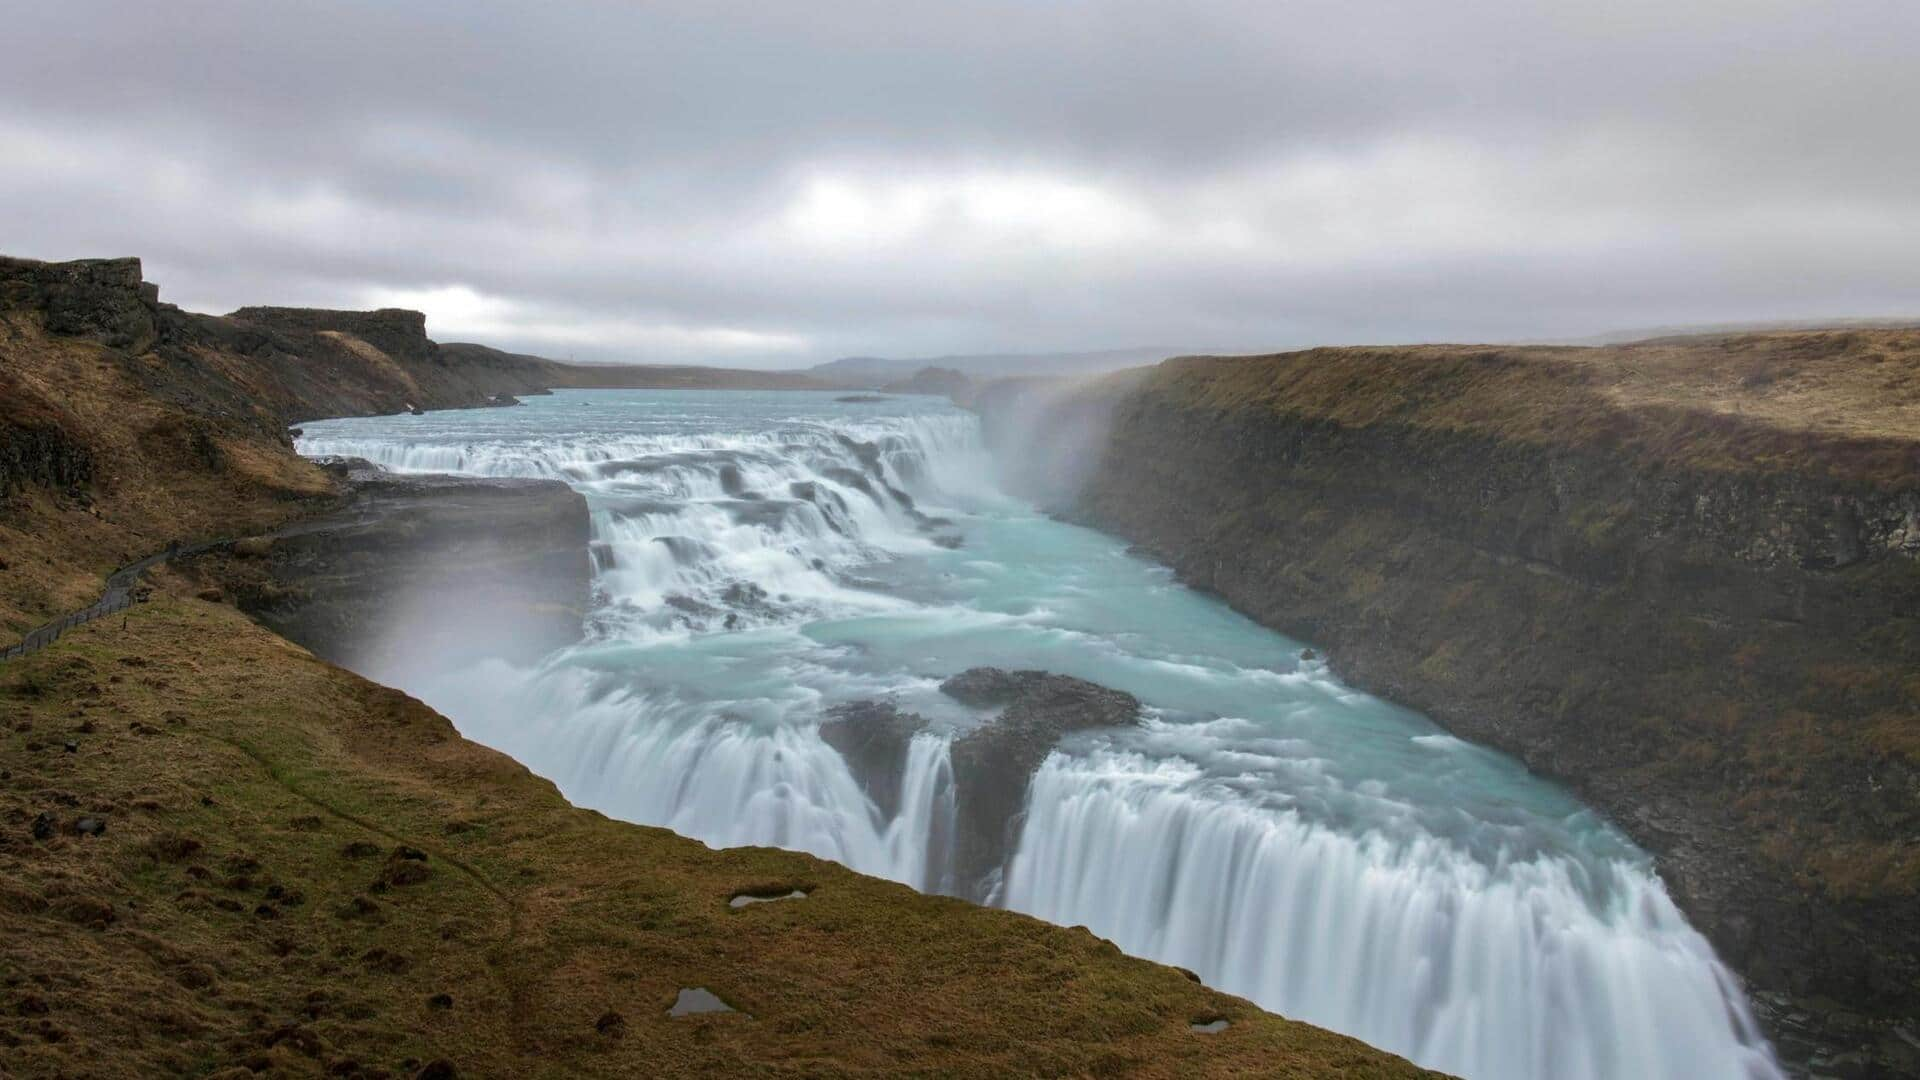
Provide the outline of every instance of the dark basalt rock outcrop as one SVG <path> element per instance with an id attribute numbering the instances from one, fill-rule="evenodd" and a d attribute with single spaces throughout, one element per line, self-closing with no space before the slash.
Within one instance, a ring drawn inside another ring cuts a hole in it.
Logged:
<path id="1" fill-rule="evenodd" d="M 1140 704 L 1132 695 L 1072 677 L 1036 670 L 1011 671 L 980 666 L 943 681 L 941 692 L 967 706 L 996 711 L 993 717 L 955 737 L 951 749 L 957 816 L 953 849 L 954 891 L 982 900 L 1012 850 L 1032 773 L 1063 738 L 1075 732 L 1131 726 L 1139 721 Z M 908 746 L 928 722 L 887 702 L 859 702 L 836 707 L 821 728 L 822 738 L 839 751 L 884 814 L 897 813 Z"/>
<path id="2" fill-rule="evenodd" d="M 926 726 L 926 719 L 916 714 L 902 712 L 895 706 L 887 702 L 863 701 L 834 707 L 820 729 L 821 737 L 845 758 L 851 770 L 884 815 L 891 817 L 898 811 L 907 751 L 913 737 Z"/>
<path id="3" fill-rule="evenodd" d="M 158 287 L 142 281 L 140 260 L 133 258 L 90 259 L 49 263 L 0 256 L 0 307 L 37 309 L 43 313 L 46 329 L 55 334 L 85 338 L 103 345 L 140 351 L 158 337 Z"/>
<path id="4" fill-rule="evenodd" d="M 230 319 L 284 332 L 309 334 L 327 332 L 348 334 L 381 350 L 391 357 L 417 360 L 433 358 L 439 348 L 427 337 L 424 313 L 405 309 L 380 309 L 368 311 L 261 306 L 239 308 L 228 315 Z"/>
<path id="5" fill-rule="evenodd" d="M 1065 736 L 1075 732 L 1137 724 L 1141 707 L 1134 696 L 1080 679 L 1034 670 L 1011 671 L 975 667 L 944 681 L 940 689 L 949 696 L 975 708 L 1000 710 L 994 719 L 956 738 L 951 749 L 958 815 L 954 861 L 956 877 L 963 887 L 974 886 L 996 873 L 1012 849 L 1025 810 L 1027 789 L 1033 772 Z"/>
<path id="6" fill-rule="evenodd" d="M 95 471 L 93 457 L 85 447 L 77 444 L 57 422 L 26 420 L 16 415 L 0 417 L 0 496 L 29 485 L 37 485 L 61 492 L 77 492 L 91 483 Z"/>
<path id="7" fill-rule="evenodd" d="M 409 669 L 446 670 L 489 656 L 527 663 L 579 639 L 590 598 L 589 525 L 584 500 L 563 482 L 389 475 L 362 463 L 336 462 L 331 467 L 346 476 L 352 491 L 341 510 L 266 538 L 239 542 L 217 569 L 237 605 L 279 633 L 334 662 L 375 678 Z"/>

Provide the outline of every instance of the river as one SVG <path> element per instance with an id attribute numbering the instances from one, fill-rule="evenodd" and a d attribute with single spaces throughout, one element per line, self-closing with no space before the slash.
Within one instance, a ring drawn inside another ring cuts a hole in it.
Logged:
<path id="1" fill-rule="evenodd" d="M 1572 797 L 1503 756 L 1452 737 L 1421 716 L 1341 684 L 1302 644 L 1254 624 L 1103 534 L 1054 520 L 1006 491 L 1023 463 L 992 459 L 973 416 L 931 397 L 854 402 L 809 392 L 564 391 L 512 408 L 322 421 L 304 425 L 303 454 L 361 456 L 396 471 L 564 479 L 591 505 L 595 600 L 581 642 L 526 668 L 497 661 L 454 672 L 369 662 L 367 672 L 432 702 L 464 732 L 552 779 L 573 802 L 719 845 L 766 844 L 807 851 L 868 873 L 1088 927 L 1132 953 L 1193 969 L 1209 984 L 1447 1071 L 1478 1080 L 1779 1077 L 1736 981 L 1670 900 L 1645 853 Z M 1000 868 L 979 881 L 957 881 L 943 844 L 954 815 L 949 736 L 987 719 L 939 693 L 940 679 L 974 665 L 1045 669 L 1131 692 L 1148 708 L 1141 728 L 1071 737 L 1033 775 L 1017 837 Z M 908 748 L 897 812 L 884 815 L 817 730 L 828 708 L 865 700 L 888 700 L 933 722 Z"/>

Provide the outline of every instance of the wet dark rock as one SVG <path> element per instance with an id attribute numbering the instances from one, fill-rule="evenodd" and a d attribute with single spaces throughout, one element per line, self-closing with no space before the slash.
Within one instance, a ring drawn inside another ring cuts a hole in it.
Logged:
<path id="1" fill-rule="evenodd" d="M 662 600 L 667 606 L 690 615 L 703 616 L 717 614 L 717 609 L 692 597 L 676 593 L 668 595 Z"/>
<path id="2" fill-rule="evenodd" d="M 879 475 L 882 469 L 882 455 L 878 446 L 873 443 L 854 439 L 844 434 L 836 433 L 835 438 L 839 444 L 851 452 L 869 474 Z"/>
<path id="3" fill-rule="evenodd" d="M 951 753 L 957 810 L 956 835 L 951 838 L 954 881 L 934 886 L 976 899 L 983 897 L 1010 850 L 1032 773 L 1064 737 L 1074 732 L 1130 726 L 1138 723 L 1140 707 L 1134 696 L 1076 678 L 1035 670 L 1013 671 L 981 667 L 963 672 L 943 682 L 941 691 L 964 704 L 996 714 L 953 740 Z M 897 813 L 907 751 L 914 735 L 928 726 L 924 717 L 902 711 L 890 702 L 866 701 L 834 707 L 821 727 L 821 736 L 847 760 L 850 770 L 886 815 Z"/>
<path id="4" fill-rule="evenodd" d="M 925 727 L 926 721 L 919 715 L 901 712 L 892 702 L 863 701 L 833 707 L 820 728 L 820 736 L 846 759 L 852 772 L 884 815 L 890 818 L 898 811 L 904 767 L 908 747 L 915 733 Z"/>
<path id="5" fill-rule="evenodd" d="M 726 625 L 731 629 L 738 625 L 740 618 L 751 618 L 765 621 L 777 619 L 781 611 L 763 587 L 750 582 L 736 582 L 727 586 L 721 594 L 720 599 L 730 610 Z"/>
<path id="6" fill-rule="evenodd" d="M 731 463 L 721 465 L 718 474 L 719 483 L 724 493 L 734 498 L 753 500 L 762 497 L 749 489 L 738 466 Z"/>
<path id="7" fill-rule="evenodd" d="M 881 503 L 882 499 L 869 477 L 855 470 L 842 467 L 829 467 L 822 470 L 822 475 L 845 487 L 861 492 L 877 503 Z"/>
<path id="8" fill-rule="evenodd" d="M 1074 732 L 1135 725 L 1139 718 L 1139 702 L 1133 696 L 1080 679 L 1036 670 L 1011 671 L 976 667 L 944 681 L 940 689 L 951 698 L 976 708 L 1000 710 L 995 719 L 956 738 L 951 751 L 959 816 L 954 864 L 961 889 L 972 896 L 1000 866 L 1012 846 L 1032 773 L 1064 736 Z"/>

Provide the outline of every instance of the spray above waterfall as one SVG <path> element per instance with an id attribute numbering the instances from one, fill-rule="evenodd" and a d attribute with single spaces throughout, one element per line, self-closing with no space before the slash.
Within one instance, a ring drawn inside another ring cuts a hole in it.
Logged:
<path id="1" fill-rule="evenodd" d="M 957 892 L 1105 934 L 1131 952 L 1191 968 L 1212 984 L 1470 1078 L 1777 1076 L 1734 982 L 1668 899 L 1646 856 L 1576 801 L 1502 757 L 1450 738 L 1421 717 L 1344 686 L 1291 642 L 1186 589 L 1106 536 L 1049 519 L 1005 492 L 1023 461 L 990 459 L 973 417 L 931 398 L 847 404 L 816 393 L 565 392 L 513 409 L 308 424 L 302 452 L 362 456 L 393 469 L 563 479 L 590 502 L 596 603 L 580 643 L 527 668 L 495 660 L 463 671 L 408 671 L 401 680 L 474 736 L 551 777 L 574 802 L 717 844 L 770 844 L 802 850 L 927 890 Z M 1032 756 L 973 753 L 983 726 L 1009 723 L 1012 711 L 941 691 L 943 679 L 973 667 L 1046 670 L 1135 696 L 1142 721 L 1052 734 Z M 896 725 L 883 750 L 864 755 L 820 728 L 848 715 Z M 958 872 L 987 845 L 992 873 Z M 967 800 L 1009 799 L 988 816 Z"/>

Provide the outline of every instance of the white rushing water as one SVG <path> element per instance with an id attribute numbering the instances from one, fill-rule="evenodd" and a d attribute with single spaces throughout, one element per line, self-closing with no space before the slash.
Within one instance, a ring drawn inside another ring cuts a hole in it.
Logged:
<path id="1" fill-rule="evenodd" d="M 395 470 L 562 478 L 591 505 L 597 601 L 582 642 L 528 669 L 497 661 L 465 670 L 373 670 L 443 708 L 465 731 L 555 780 L 574 802 L 721 845 L 773 843 L 932 890 L 974 892 L 952 872 L 955 792 L 948 737 L 989 719 L 940 695 L 940 679 L 974 665 L 1055 670 L 1134 693 L 1149 707 L 1142 728 L 1074 737 L 1040 767 L 992 900 L 1064 924 L 1085 924 L 1133 953 L 1192 968 L 1210 984 L 1473 1079 L 1778 1077 L 1736 983 L 1670 901 L 1645 855 L 1579 804 L 1505 758 L 1447 736 L 1421 717 L 1343 686 L 1291 642 L 1190 591 L 1110 538 L 1049 519 L 1002 492 L 999 475 L 1022 464 L 989 460 L 971 417 L 929 398 L 851 404 L 807 392 L 564 392 L 515 408 L 307 424 L 302 452 L 366 457 Z M 833 705 L 884 699 L 933 721 L 910 745 L 886 813 L 817 730 Z"/>

